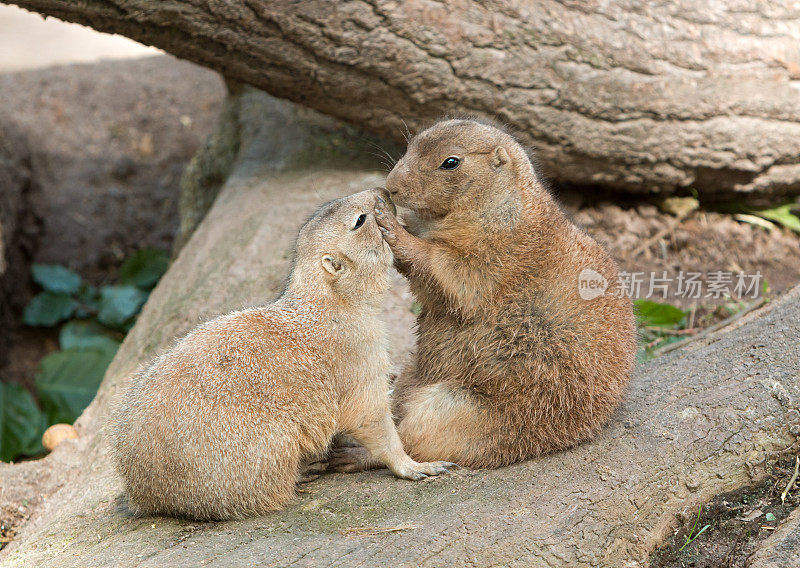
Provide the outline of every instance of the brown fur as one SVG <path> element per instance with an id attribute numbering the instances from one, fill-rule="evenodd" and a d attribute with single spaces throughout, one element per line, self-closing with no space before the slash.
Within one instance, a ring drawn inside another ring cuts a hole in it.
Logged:
<path id="1" fill-rule="evenodd" d="M 407 231 L 388 210 L 379 208 L 376 215 L 395 257 L 395 266 L 408 277 L 422 310 L 418 318 L 418 342 L 415 359 L 395 383 L 394 405 L 400 436 L 408 453 L 416 459 L 438 458 L 473 467 L 495 467 L 575 445 L 597 434 L 619 403 L 631 375 L 635 356 L 635 328 L 631 300 L 608 294 L 588 301 L 579 298 L 578 275 L 586 267 L 601 273 L 613 287 L 619 269 L 604 249 L 567 219 L 538 178 L 525 151 L 511 136 L 493 127 L 470 120 L 449 120 L 437 124 L 410 140 L 406 155 L 397 163 L 386 181 L 395 203 L 413 211 Z M 457 169 L 450 171 L 438 168 L 449 155 L 463 160 Z"/>
<path id="2" fill-rule="evenodd" d="M 376 192 L 368 191 L 326 204 L 301 229 L 297 242 L 296 258 L 286 290 L 274 304 L 230 313 L 198 327 L 131 380 L 120 396 L 110 425 L 113 450 L 132 510 L 142 514 L 165 514 L 201 519 L 228 519 L 258 515 L 284 507 L 293 498 L 300 462 L 323 455 L 336 431 L 351 435 L 402 478 L 419 479 L 446 471 L 450 463 L 416 463 L 404 453 L 389 411 L 387 371 L 389 364 L 384 326 L 380 318 L 381 303 L 388 286 L 387 272 L 392 259 L 373 216 Z M 361 229 L 352 229 L 360 214 L 368 214 Z"/>

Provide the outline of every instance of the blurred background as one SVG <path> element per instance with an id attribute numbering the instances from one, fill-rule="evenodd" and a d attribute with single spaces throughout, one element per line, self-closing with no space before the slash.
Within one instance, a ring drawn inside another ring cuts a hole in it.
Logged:
<path id="1" fill-rule="evenodd" d="M 125 37 L 100 33 L 85 27 L 32 13 L 12 5 L 0 5 L 0 72 L 20 71 L 73 63 L 84 63 L 115 59 L 134 58 L 162 53 L 160 50 L 139 44 Z"/>
<path id="2" fill-rule="evenodd" d="M 178 222 L 177 209 L 179 181 L 187 163 L 213 129 L 226 91 L 218 74 L 177 59 L 123 37 L 37 15 L 12 6 L 0 5 L 0 418 L 0 460 L 7 461 L 42 454 L 41 434 L 46 425 L 61 422 L 72 423 L 92 398 L 106 368 L 148 294 L 166 268 Z"/>

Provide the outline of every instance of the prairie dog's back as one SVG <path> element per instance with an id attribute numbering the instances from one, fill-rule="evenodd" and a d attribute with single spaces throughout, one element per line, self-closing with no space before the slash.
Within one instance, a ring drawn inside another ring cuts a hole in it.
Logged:
<path id="1" fill-rule="evenodd" d="M 126 473 L 129 502 L 144 513 L 181 511 L 188 516 L 204 518 L 228 518 L 281 507 L 284 502 L 269 494 L 260 498 L 250 488 L 260 480 L 266 488 L 275 483 L 273 469 L 289 471 L 292 486 L 297 465 L 290 463 L 292 456 L 321 453 L 334 432 L 337 402 L 333 385 L 327 381 L 320 354 L 333 344 L 319 325 L 315 338 L 301 322 L 312 324 L 315 318 L 307 309 L 303 314 L 279 305 L 236 312 L 205 324 L 178 342 L 173 350 L 136 375 L 115 414 L 113 432 L 120 469 Z M 246 498 L 228 511 L 229 494 Z M 191 503 L 202 504 L 196 510 Z"/>

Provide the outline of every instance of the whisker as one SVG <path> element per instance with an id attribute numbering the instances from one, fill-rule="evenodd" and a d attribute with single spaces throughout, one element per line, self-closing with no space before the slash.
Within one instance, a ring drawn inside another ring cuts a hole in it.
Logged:
<path id="1" fill-rule="evenodd" d="M 381 147 L 376 143 L 368 139 L 367 143 L 376 149 L 380 152 L 382 157 L 388 161 L 390 165 L 390 169 L 393 168 L 397 161 L 396 159 L 389 154 L 386 150 Z"/>
<path id="2" fill-rule="evenodd" d="M 316 182 L 317 181 L 314 176 L 311 176 L 310 178 L 312 189 L 312 191 L 316 194 L 317 198 L 321 201 L 323 200 L 323 197 L 321 193 L 318 189 Z"/>
<path id="3" fill-rule="evenodd" d="M 389 163 L 383 155 L 373 152 L 369 152 L 372 156 L 376 157 L 386 170 L 388 173 L 393 168 L 393 164 Z"/>
<path id="4" fill-rule="evenodd" d="M 404 119 L 401 117 L 400 119 L 405 129 L 405 132 L 400 131 L 404 138 L 406 145 L 407 145 L 412 137 L 412 133 L 411 133 L 410 129 Z"/>

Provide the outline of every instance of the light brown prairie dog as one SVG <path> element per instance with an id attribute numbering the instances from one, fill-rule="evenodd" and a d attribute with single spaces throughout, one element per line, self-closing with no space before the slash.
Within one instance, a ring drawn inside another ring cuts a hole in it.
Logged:
<path id="1" fill-rule="evenodd" d="M 270 305 L 233 312 L 198 327 L 134 377 L 120 395 L 110 424 L 113 453 L 132 510 L 142 514 L 160 514 L 202 519 L 227 519 L 254 516 L 280 509 L 292 499 L 301 461 L 323 455 L 336 431 L 351 435 L 399 477 L 415 480 L 445 472 L 452 463 L 415 463 L 403 450 L 389 410 L 387 373 L 389 366 L 384 325 L 380 317 L 381 303 L 388 286 L 387 272 L 392 258 L 374 219 L 375 191 L 366 191 L 325 204 L 301 228 L 296 245 L 296 256 L 287 287 L 279 299 Z"/>
<path id="2" fill-rule="evenodd" d="M 583 300 L 579 291 L 581 272 L 588 269 L 603 276 L 612 290 L 619 274 L 615 263 L 599 244 L 570 222 L 541 182 L 524 150 L 511 136 L 495 127 L 470 120 L 450 120 L 438 123 L 411 139 L 406 153 L 389 174 L 386 185 L 395 204 L 409 208 L 416 215 L 406 230 L 386 207 L 379 207 L 375 215 L 395 256 L 395 265 L 408 279 L 422 309 L 417 321 L 418 343 L 414 359 L 396 381 L 393 399 L 400 437 L 413 459 L 443 459 L 474 467 L 496 467 L 574 445 L 596 435 L 620 401 L 633 369 L 636 341 L 631 299 L 610 294 Z"/>

